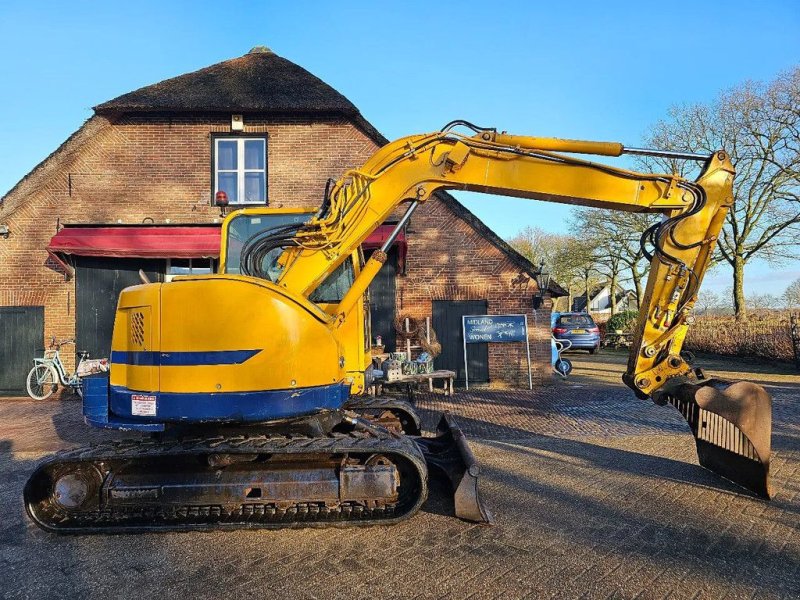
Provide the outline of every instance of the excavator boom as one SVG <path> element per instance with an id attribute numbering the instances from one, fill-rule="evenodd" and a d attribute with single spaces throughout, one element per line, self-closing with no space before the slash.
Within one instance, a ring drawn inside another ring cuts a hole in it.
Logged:
<path id="1" fill-rule="evenodd" d="M 456 121 L 440 132 L 403 138 L 385 146 L 359 169 L 350 171 L 331 188 L 321 212 L 302 227 L 285 244 L 279 263 L 283 269 L 277 284 L 306 295 L 312 292 L 359 244 L 403 202 L 410 202 L 407 214 L 395 228 L 398 233 L 418 205 L 430 199 L 437 190 L 465 190 L 622 211 L 660 213 L 663 219 L 643 234 L 643 244 L 649 244 L 650 271 L 624 381 L 641 398 L 650 398 L 660 404 L 673 403 L 685 416 L 695 436 L 701 464 L 767 498 L 771 427 L 771 399 L 762 387 L 750 383 L 746 388 L 707 378 L 687 362 L 680 351 L 692 321 L 692 309 L 726 215 L 733 202 L 734 167 L 724 149 L 708 155 L 629 148 L 617 143 L 516 136 Z M 568 154 L 619 156 L 626 153 L 668 156 L 704 161 L 701 175 L 693 182 L 677 175 L 640 173 L 576 158 Z M 381 251 L 375 252 L 335 311 L 338 324 L 345 321 L 386 259 L 392 236 Z M 455 132 L 451 125 L 467 125 L 473 129 L 471 136 Z"/>

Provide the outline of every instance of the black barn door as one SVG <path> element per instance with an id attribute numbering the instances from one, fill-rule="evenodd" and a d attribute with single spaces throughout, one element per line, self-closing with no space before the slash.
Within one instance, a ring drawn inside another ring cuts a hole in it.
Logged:
<path id="1" fill-rule="evenodd" d="M 432 325 L 442 346 L 442 352 L 434 361 L 434 368 L 450 370 L 457 373 L 456 383 L 463 385 L 465 381 L 463 342 L 462 315 L 487 315 L 487 301 L 483 300 L 475 301 L 433 301 Z M 469 367 L 469 383 L 489 383 L 488 354 L 488 344 L 468 344 L 467 349 L 467 356 Z"/>
<path id="2" fill-rule="evenodd" d="M 76 351 L 88 351 L 91 358 L 104 358 L 110 356 L 111 342 L 114 318 L 119 294 L 124 288 L 142 283 L 137 272 L 142 268 L 153 282 L 162 280 L 166 264 L 162 260 L 106 258 L 102 257 L 76 257 Z"/>
<path id="3" fill-rule="evenodd" d="M 369 286 L 372 339 L 371 343 L 375 344 L 375 337 L 380 335 L 387 351 L 396 351 L 396 331 L 394 325 L 396 314 L 396 281 L 398 258 L 397 246 L 393 246 L 389 251 L 387 260 Z"/>
<path id="4" fill-rule="evenodd" d="M 26 376 L 33 365 L 33 357 L 42 357 L 44 341 L 44 306 L 13 306 L 11 307 L 0 307 L 0 394 L 25 394 Z"/>

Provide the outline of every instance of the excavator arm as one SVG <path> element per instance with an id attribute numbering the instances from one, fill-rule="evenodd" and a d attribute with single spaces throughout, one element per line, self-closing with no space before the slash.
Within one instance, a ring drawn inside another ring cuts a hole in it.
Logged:
<path id="1" fill-rule="evenodd" d="M 381 250 L 374 253 L 335 310 L 332 327 L 341 326 L 385 261 L 386 251 L 418 205 L 429 200 L 437 190 L 464 190 L 623 211 L 661 213 L 662 220 L 642 234 L 651 267 L 624 381 L 641 398 L 650 398 L 659 404 L 673 403 L 687 420 L 695 436 L 700 464 L 767 498 L 771 426 L 771 399 L 762 387 L 747 382 L 731 383 L 707 378 L 685 360 L 680 352 L 689 326 L 693 323 L 692 310 L 726 214 L 733 202 L 732 188 L 735 171 L 727 154 L 721 150 L 707 156 L 624 148 L 620 143 L 567 140 L 511 135 L 457 121 L 439 132 L 402 138 L 383 147 L 360 169 L 349 171 L 327 191 L 321 212 L 305 224 L 257 240 L 244 254 L 262 253 L 280 247 L 278 285 L 307 297 L 402 203 L 410 202 L 407 212 Z M 640 173 L 576 158 L 570 154 L 588 154 L 617 157 L 625 153 L 671 155 L 705 162 L 700 176 L 694 182 L 676 175 Z M 467 125 L 473 129 L 471 136 L 456 132 L 452 125 Z"/>

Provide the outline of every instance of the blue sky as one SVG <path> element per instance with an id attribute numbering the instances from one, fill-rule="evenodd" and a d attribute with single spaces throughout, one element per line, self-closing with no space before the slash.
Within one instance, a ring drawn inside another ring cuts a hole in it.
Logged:
<path id="1" fill-rule="evenodd" d="M 0 76 L 4 93 L 0 97 L 0 194 L 4 193 L 87 119 L 93 106 L 127 91 L 245 53 L 254 45 L 265 45 L 316 74 L 348 97 L 388 138 L 437 129 L 456 117 L 518 133 L 617 141 L 638 146 L 649 125 L 662 117 L 673 103 L 711 100 L 719 91 L 748 79 L 767 79 L 800 62 L 800 5 L 799 1 L 611 2 L 460 1 L 348 2 L 168 2 L 33 2 L 5 0 L 0 4 Z M 500 235 L 508 238 L 526 224 L 554 231 L 564 230 L 569 209 L 558 205 L 460 193 L 459 198 Z M 779 293 L 800 274 L 798 262 L 775 268 L 755 264 L 747 273 L 748 290 Z M 730 273 L 722 268 L 708 275 L 706 286 L 720 291 L 730 285 Z"/>

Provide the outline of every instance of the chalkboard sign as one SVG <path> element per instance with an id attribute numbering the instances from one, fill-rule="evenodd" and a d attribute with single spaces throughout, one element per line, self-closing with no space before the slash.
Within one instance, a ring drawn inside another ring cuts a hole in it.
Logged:
<path id="1" fill-rule="evenodd" d="M 526 346 L 528 369 L 529 388 L 532 389 L 532 379 L 530 355 L 530 348 L 528 336 L 526 315 L 466 315 L 462 317 L 465 375 L 466 388 L 469 389 L 469 380 L 467 354 L 467 344 L 482 343 L 524 342 Z"/>
<path id="2" fill-rule="evenodd" d="M 527 339 L 526 315 L 483 315 L 479 316 L 464 316 L 464 339 L 467 344 L 482 343 L 523 342 Z"/>

